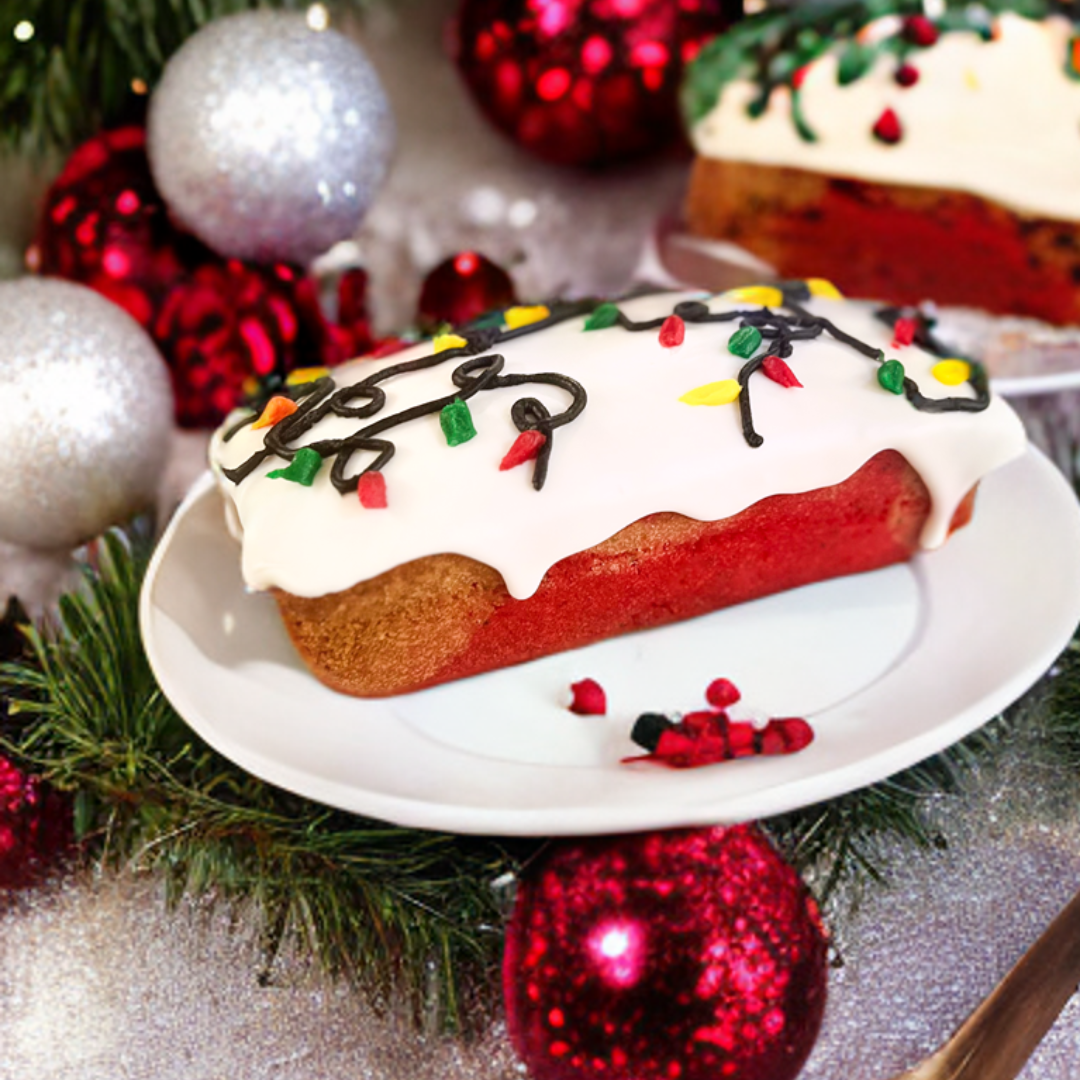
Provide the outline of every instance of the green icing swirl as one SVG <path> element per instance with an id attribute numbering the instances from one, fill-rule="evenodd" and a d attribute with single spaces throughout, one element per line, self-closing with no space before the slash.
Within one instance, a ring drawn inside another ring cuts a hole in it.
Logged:
<path id="1" fill-rule="evenodd" d="M 843 86 L 861 79 L 881 53 L 893 54 L 900 64 L 909 53 L 918 53 L 922 47 L 907 38 L 902 31 L 870 45 L 853 40 L 861 28 L 880 17 L 894 14 L 903 17 L 925 15 L 922 0 L 801 0 L 786 8 L 768 10 L 742 21 L 707 44 L 689 66 L 682 86 L 682 108 L 687 125 L 692 128 L 714 108 L 727 84 L 739 80 L 755 82 L 760 91 L 747 109 L 752 118 L 764 114 L 773 89 L 784 84 L 792 89 L 794 122 L 803 139 L 813 142 L 816 136 L 801 114 L 795 80 L 797 71 L 827 52 L 838 47 L 838 78 Z M 943 15 L 931 20 L 939 34 L 963 31 L 991 40 L 993 19 L 1006 11 L 1031 19 L 1041 19 L 1059 13 L 1080 22 L 1079 4 L 1053 0 L 982 0 L 981 4 L 966 0 L 946 0 Z"/>

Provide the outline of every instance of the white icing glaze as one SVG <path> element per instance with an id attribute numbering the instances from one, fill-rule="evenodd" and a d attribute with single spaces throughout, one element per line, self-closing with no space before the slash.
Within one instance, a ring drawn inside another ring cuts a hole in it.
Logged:
<path id="1" fill-rule="evenodd" d="M 837 84 L 838 45 L 808 66 L 800 92 L 803 115 L 818 138 L 813 144 L 800 138 L 791 119 L 791 95 L 785 86 L 774 91 L 764 115 L 754 120 L 745 110 L 759 90 L 746 80 L 726 86 L 716 107 L 692 129 L 691 138 L 701 156 L 772 166 L 798 168 L 841 177 L 964 191 L 992 200 L 1021 213 L 1068 220 L 1080 219 L 1080 84 L 1064 72 L 1071 24 L 1059 16 L 1036 22 L 1008 12 L 997 19 L 997 40 L 985 41 L 972 31 L 944 32 L 934 46 L 914 50 L 909 59 L 921 75 L 916 85 L 903 89 L 893 80 L 897 59 L 881 54 L 868 73 L 846 87 Z M 892 108 L 902 124 L 903 139 L 889 146 L 872 137 L 872 127 L 885 108 Z M 885 16 L 881 30 L 896 30 Z M 875 23 L 863 31 L 873 39 Z"/>
<path id="2" fill-rule="evenodd" d="M 669 510 L 703 520 L 723 519 L 772 494 L 810 490 L 843 481 L 881 449 L 898 449 L 922 475 L 933 497 L 933 513 L 923 538 L 926 547 L 940 544 L 959 500 L 984 474 L 1021 453 L 1025 439 L 1019 419 L 999 398 L 981 413 L 927 414 L 878 386 L 875 362 L 827 337 L 797 343 L 789 364 L 805 388 L 784 388 L 758 373 L 749 386 L 756 424 L 765 444 L 752 450 L 743 438 L 737 404 L 695 408 L 677 400 L 690 388 L 736 376 L 743 362 L 725 348 L 738 323 L 687 324 L 684 344 L 671 350 L 660 346 L 657 331 L 629 332 L 619 327 L 585 333 L 578 318 L 497 346 L 506 359 L 505 372 L 558 372 L 579 380 L 588 392 L 588 405 L 575 422 L 556 430 L 547 483 L 539 493 L 531 485 L 531 463 L 501 473 L 498 466 L 517 434 L 509 415 L 512 402 L 527 395 L 542 399 L 554 415 L 567 406 L 565 392 L 535 385 L 478 393 L 469 402 L 478 435 L 461 446 L 448 448 L 435 415 L 392 429 L 398 452 L 384 470 L 390 508 L 371 511 L 333 489 L 326 462 L 310 488 L 265 474 L 285 463 L 270 457 L 239 485 L 220 480 L 243 536 L 243 576 L 250 587 L 313 596 L 339 591 L 403 562 L 443 551 L 470 556 L 500 571 L 512 596 L 523 598 L 534 592 L 548 568 L 564 557 L 597 544 L 646 514 Z M 848 332 L 900 359 L 927 397 L 972 393 L 969 387 L 947 388 L 929 374 L 935 358 L 914 347 L 892 350 L 889 331 L 862 305 L 816 299 L 806 306 Z M 387 410 L 397 410 L 451 393 L 450 372 L 462 361 L 450 359 L 442 366 L 386 381 Z M 235 467 L 263 446 L 264 433 L 247 427 L 225 443 L 219 430 L 210 449 L 214 466 Z M 338 386 L 366 377 L 379 367 L 431 353 L 426 344 L 386 359 L 357 361 L 332 373 Z M 669 314 L 675 302 L 701 294 L 664 294 L 621 303 L 620 308 L 635 321 Z M 301 442 L 351 433 L 358 422 L 330 416 Z M 708 301 L 713 311 L 754 306 L 720 297 Z M 348 469 L 354 474 L 364 463 L 358 455 Z"/>

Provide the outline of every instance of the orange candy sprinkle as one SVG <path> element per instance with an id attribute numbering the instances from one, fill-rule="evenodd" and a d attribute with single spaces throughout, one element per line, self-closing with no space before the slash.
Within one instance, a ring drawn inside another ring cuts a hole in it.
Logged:
<path id="1" fill-rule="evenodd" d="M 251 425 L 254 430 L 273 426 L 293 413 L 297 411 L 298 405 L 289 398 L 279 395 L 271 398 L 265 407 L 260 417 Z"/>

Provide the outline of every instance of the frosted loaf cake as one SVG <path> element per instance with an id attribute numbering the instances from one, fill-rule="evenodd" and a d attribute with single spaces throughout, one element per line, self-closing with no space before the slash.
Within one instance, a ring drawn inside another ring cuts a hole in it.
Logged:
<path id="1" fill-rule="evenodd" d="M 827 297 L 828 285 L 812 282 L 723 294 L 668 294 L 603 305 L 509 310 L 501 327 L 465 331 L 384 359 L 359 361 L 290 389 L 292 397 L 231 418 L 212 440 L 211 455 L 242 550 L 243 578 L 252 589 L 273 590 L 290 633 L 313 672 L 334 688 L 367 697 L 401 693 L 832 576 L 875 568 L 939 544 L 970 510 L 970 493 L 984 474 L 1023 452 L 1024 434 L 1015 413 L 988 392 L 982 371 L 907 344 L 911 327 L 886 325 L 867 308 Z"/>

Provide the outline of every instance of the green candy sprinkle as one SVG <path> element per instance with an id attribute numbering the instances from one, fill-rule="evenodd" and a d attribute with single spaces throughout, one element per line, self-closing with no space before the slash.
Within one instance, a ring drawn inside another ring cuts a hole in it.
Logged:
<path id="1" fill-rule="evenodd" d="M 890 392 L 898 395 L 903 393 L 905 376 L 905 370 L 902 363 L 895 359 L 890 359 L 882 364 L 878 369 L 877 378 L 880 385 Z"/>
<path id="2" fill-rule="evenodd" d="M 323 460 L 319 453 L 310 447 L 304 447 L 297 450 L 294 457 L 288 466 L 268 472 L 268 478 L 280 478 L 293 481 L 307 487 L 312 486 L 315 477 L 321 468 Z"/>
<path id="3" fill-rule="evenodd" d="M 756 351 L 762 342 L 762 335 L 756 327 L 750 326 L 745 326 L 733 333 L 728 342 L 728 348 L 729 352 L 744 359 L 749 359 Z"/>
<path id="4" fill-rule="evenodd" d="M 619 309 L 614 303 L 606 302 L 599 305 L 585 320 L 584 331 L 591 331 L 609 328 L 617 323 L 619 318 Z"/>
<path id="5" fill-rule="evenodd" d="M 472 439 L 477 433 L 466 401 L 456 398 L 441 409 L 439 420 L 443 433 L 449 446 L 454 447 L 462 444 Z"/>

